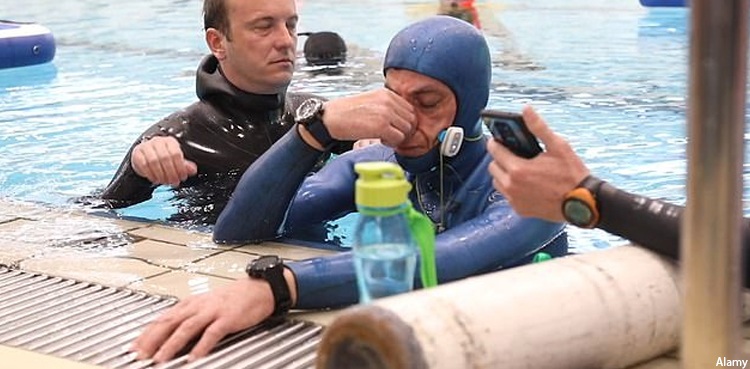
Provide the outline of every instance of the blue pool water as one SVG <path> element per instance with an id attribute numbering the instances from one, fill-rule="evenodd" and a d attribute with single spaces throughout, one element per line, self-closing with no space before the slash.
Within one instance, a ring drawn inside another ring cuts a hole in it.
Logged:
<path id="1" fill-rule="evenodd" d="M 0 71 L 0 197 L 28 200 L 67 207 L 71 198 L 91 193 L 107 184 L 129 146 L 144 129 L 171 112 L 194 101 L 194 69 L 206 49 L 201 31 L 201 0 L 159 0 L 128 2 L 105 0 L 27 0 L 22 7 L 11 1 L 0 2 L 1 18 L 42 23 L 54 32 L 59 46 L 53 64 Z M 568 138 L 596 174 L 624 189 L 684 204 L 686 165 L 685 95 L 688 9 L 645 9 L 635 0 L 596 0 L 478 1 L 478 7 L 485 33 L 493 50 L 494 72 L 490 107 L 516 111 L 529 102 L 540 110 L 553 128 Z M 330 97 L 366 90 L 382 83 L 380 62 L 390 37 L 405 24 L 436 12 L 438 1 L 364 0 L 300 0 L 300 31 L 334 30 L 343 36 L 351 50 L 346 72 L 338 77 L 314 74 L 301 59 L 292 90 L 315 92 Z M 620 244 L 624 241 L 603 232 L 572 229 L 571 233 L 573 248 L 583 251 Z M 171 213 L 168 191 L 157 191 L 155 199 L 120 212 L 124 215 L 160 219 Z"/>

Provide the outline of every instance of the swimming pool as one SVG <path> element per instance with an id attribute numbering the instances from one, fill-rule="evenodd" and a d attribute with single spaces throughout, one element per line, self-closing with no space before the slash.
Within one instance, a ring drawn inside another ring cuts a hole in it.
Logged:
<path id="1" fill-rule="evenodd" d="M 31 0 L 22 8 L 9 2 L 0 2 L 0 13 L 6 19 L 41 22 L 55 33 L 58 49 L 53 64 L 0 71 L 0 197 L 28 200 L 64 207 L 71 206 L 69 199 L 97 191 L 107 184 L 133 140 L 156 120 L 194 101 L 194 69 L 206 50 L 201 29 L 201 0 L 155 0 L 147 2 L 117 2 L 109 0 Z M 597 175 L 627 190 L 683 204 L 686 168 L 685 106 L 688 9 L 644 9 L 634 0 L 477 1 L 484 30 L 493 49 L 494 75 L 490 107 L 518 111 L 525 102 L 536 106 L 556 130 L 567 137 Z M 346 72 L 336 76 L 315 74 L 301 61 L 291 90 L 315 92 L 330 97 L 366 90 L 382 83 L 380 61 L 391 36 L 407 23 L 436 12 L 438 1 L 301 0 L 299 31 L 334 31 L 341 34 L 350 48 Z M 121 211 L 122 215 L 161 219 L 171 213 L 170 191 L 156 191 L 154 200 Z M 571 230 L 572 247 L 582 252 L 625 242 L 600 231 Z"/>

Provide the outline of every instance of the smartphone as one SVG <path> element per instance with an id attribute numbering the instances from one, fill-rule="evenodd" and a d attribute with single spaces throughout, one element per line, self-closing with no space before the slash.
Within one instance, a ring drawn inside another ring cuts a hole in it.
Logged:
<path id="1" fill-rule="evenodd" d="M 512 152 L 518 156 L 525 158 L 532 158 L 543 151 L 536 137 L 529 131 L 521 114 L 489 109 L 485 109 L 481 113 L 482 120 L 496 141 L 500 142 Z"/>

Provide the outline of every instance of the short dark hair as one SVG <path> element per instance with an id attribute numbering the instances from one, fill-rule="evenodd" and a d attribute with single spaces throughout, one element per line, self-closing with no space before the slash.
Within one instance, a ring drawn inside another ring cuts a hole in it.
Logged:
<path id="1" fill-rule="evenodd" d="M 227 8 L 225 0 L 204 0 L 203 7 L 204 30 L 208 30 L 210 27 L 216 29 L 225 35 L 228 40 L 230 40 L 230 28 Z"/>

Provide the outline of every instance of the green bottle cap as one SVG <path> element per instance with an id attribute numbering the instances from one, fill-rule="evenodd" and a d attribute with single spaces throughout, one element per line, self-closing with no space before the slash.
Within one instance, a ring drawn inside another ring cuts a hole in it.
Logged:
<path id="1" fill-rule="evenodd" d="M 355 202 L 358 206 L 375 207 L 394 207 L 406 203 L 408 194 L 411 189 L 411 185 L 405 178 L 404 172 L 400 166 L 391 162 L 365 162 L 355 164 L 354 171 L 360 175 L 355 184 Z"/>
<path id="2" fill-rule="evenodd" d="M 536 253 L 533 258 L 532 263 L 537 263 L 547 261 L 552 259 L 552 257 L 550 254 L 543 252 L 538 252 L 540 253 Z"/>

